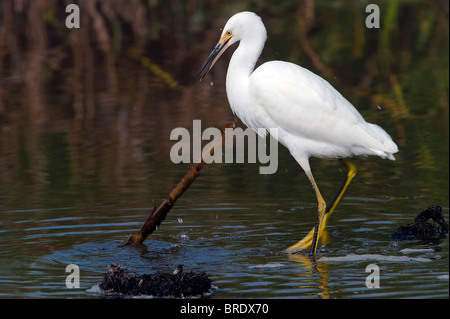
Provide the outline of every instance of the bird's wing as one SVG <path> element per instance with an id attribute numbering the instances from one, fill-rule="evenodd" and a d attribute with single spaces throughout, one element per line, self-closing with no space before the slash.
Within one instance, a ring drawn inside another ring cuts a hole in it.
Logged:
<path id="1" fill-rule="evenodd" d="M 264 64 L 255 70 L 251 76 L 249 85 L 250 93 L 268 117 L 267 122 L 262 118 L 257 121 L 260 123 L 275 124 L 289 134 L 303 138 L 338 145 L 349 145 L 360 142 L 365 139 L 371 140 L 375 139 L 374 143 L 383 143 L 386 136 L 391 139 L 385 132 L 379 136 L 373 134 L 370 128 L 371 124 L 367 123 L 355 108 L 335 89 L 325 80 L 308 70 L 292 63 L 277 61 L 273 61 Z"/>

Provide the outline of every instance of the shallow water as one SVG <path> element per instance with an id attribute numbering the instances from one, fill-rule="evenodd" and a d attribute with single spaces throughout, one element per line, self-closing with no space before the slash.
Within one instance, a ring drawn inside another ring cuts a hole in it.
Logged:
<path id="1" fill-rule="evenodd" d="M 224 179 L 206 167 L 205 172 L 177 203 L 159 229 L 146 240 L 144 247 L 117 247 L 126 236 L 137 231 L 151 208 L 138 205 L 151 199 L 135 185 L 131 193 L 113 194 L 113 189 L 104 190 L 96 196 L 113 197 L 90 205 L 81 197 L 71 207 L 13 210 L 3 209 L 1 213 L 1 297 L 61 297 L 94 298 L 99 296 L 86 291 L 101 282 L 102 275 L 110 264 L 116 262 L 136 273 L 151 273 L 158 270 L 170 272 L 179 264 L 197 271 L 206 271 L 217 288 L 212 298 L 258 297 L 283 298 L 444 298 L 448 296 L 448 238 L 437 244 L 426 243 L 414 240 L 397 241 L 389 238 L 399 225 L 410 223 L 427 201 L 426 195 L 417 194 L 415 198 L 387 197 L 381 194 L 364 197 L 356 196 L 370 191 L 358 177 L 333 215 L 328 227 L 330 242 L 321 248 L 314 263 L 304 255 L 285 255 L 282 250 L 302 237 L 312 227 L 315 216 L 315 204 L 302 172 L 294 173 L 299 181 L 292 189 L 281 181 L 267 181 L 268 177 L 255 174 L 249 186 L 266 186 L 252 191 L 237 172 L 226 177 L 236 184 L 236 189 L 223 192 L 220 187 Z M 68 289 L 65 283 L 66 275 L 65 268 L 69 263 L 80 266 L 80 289 Z M 366 266 L 376 264 L 380 271 L 380 288 L 366 288 Z M 383 188 L 393 192 L 402 190 L 394 183 Z M 366 165 L 373 168 L 369 159 L 364 159 L 360 166 L 363 171 Z M 326 169 L 335 175 L 341 175 L 336 166 Z M 386 177 L 382 170 L 374 173 L 381 180 Z M 327 174 L 319 173 L 319 180 L 325 179 Z M 384 163 L 376 160 L 378 168 Z M 448 207 L 443 211 L 448 218 Z M 389 169 L 397 164 L 388 163 Z M 128 197 L 135 199 L 126 203 Z M 246 167 L 251 172 L 255 167 Z M 123 204 L 133 204 L 128 208 Z"/>
<path id="2" fill-rule="evenodd" d="M 449 239 L 431 243 L 414 240 L 393 240 L 390 236 L 398 227 L 412 222 L 421 211 L 432 205 L 441 205 L 447 222 L 449 215 L 448 95 L 437 94 L 429 76 L 411 77 L 404 74 L 401 83 L 414 82 L 413 89 L 403 91 L 411 115 L 396 115 L 397 100 L 388 98 L 394 89 L 381 78 L 365 91 L 350 79 L 366 75 L 358 61 L 348 61 L 346 72 L 334 64 L 336 87 L 355 103 L 367 119 L 384 127 L 400 146 L 394 162 L 372 157 L 354 159 L 358 173 L 329 221 L 329 243 L 321 245 L 315 262 L 301 254 L 287 255 L 281 251 L 306 235 L 315 223 L 317 204 L 305 174 L 284 148 L 279 146 L 278 169 L 274 175 L 259 175 L 259 164 L 211 164 L 204 167 L 199 177 L 178 201 L 159 228 L 139 247 L 117 247 L 130 233 L 136 233 L 154 206 L 158 206 L 190 168 L 192 164 L 173 164 L 170 159 L 170 151 L 175 142 L 168 137 L 175 127 L 185 127 L 192 133 L 193 119 L 202 119 L 202 127 L 223 128 L 234 119 L 226 100 L 224 84 L 228 55 L 215 68 L 207 82 L 198 83 L 193 76 L 217 39 L 220 20 L 200 44 L 190 39 L 173 39 L 173 43 L 154 41 L 145 55 L 173 75 L 181 87 L 173 89 L 147 66 L 124 53 L 112 57 L 91 48 L 86 33 L 70 46 L 64 41 L 47 42 L 48 52 L 35 53 L 45 62 L 38 70 L 30 59 L 26 75 L 33 79 L 42 72 L 41 86 L 33 86 L 9 58 L 1 74 L 0 122 L 0 298 L 100 298 L 91 288 L 99 284 L 109 265 L 115 262 L 135 273 L 170 272 L 178 265 L 208 274 L 217 288 L 212 298 L 449 298 Z M 312 159 L 312 171 L 325 199 L 331 199 L 346 174 L 340 162 Z M 307 64 L 309 59 L 298 54 L 294 40 L 288 48 L 274 40 L 268 43 L 264 59 L 296 57 Z M 80 268 L 80 288 L 66 288 L 66 267 L 74 263 Z M 373 263 L 379 268 L 379 288 L 368 288 L 365 281 L 371 273 L 365 268 Z M 274 38 L 286 36 L 279 23 L 267 19 Z M 425 66 L 432 58 L 413 52 L 411 59 L 423 59 Z M 442 87 L 448 86 L 448 64 Z M 413 104 L 408 104 L 410 96 L 420 96 Z"/>

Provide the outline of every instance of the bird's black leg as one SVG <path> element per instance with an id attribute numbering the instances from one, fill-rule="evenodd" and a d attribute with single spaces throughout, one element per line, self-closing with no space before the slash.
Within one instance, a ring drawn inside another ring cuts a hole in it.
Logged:
<path id="1" fill-rule="evenodd" d="M 351 181 L 355 177 L 357 170 L 356 166 L 352 163 L 346 160 L 340 160 L 345 164 L 347 168 L 347 175 L 344 181 L 333 199 L 329 205 L 328 204 L 325 211 L 325 215 L 323 219 L 321 228 L 324 229 L 326 225 L 327 220 L 333 212 L 343 195 Z M 311 245 L 310 256 L 314 256 L 316 251 L 317 243 L 319 235 L 319 228 L 321 221 L 319 216 L 316 223 L 314 230 L 314 234 Z"/>

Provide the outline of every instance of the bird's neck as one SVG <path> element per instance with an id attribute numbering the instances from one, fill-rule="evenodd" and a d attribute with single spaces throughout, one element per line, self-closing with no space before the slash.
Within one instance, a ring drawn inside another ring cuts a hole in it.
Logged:
<path id="1" fill-rule="evenodd" d="M 245 78 L 249 78 L 255 67 L 257 61 L 262 51 L 265 42 L 265 38 L 259 38 L 251 38 L 240 41 L 239 46 L 233 54 L 230 62 L 227 74 L 227 80 L 229 75 L 233 77 L 233 78 L 242 80 Z"/>
<path id="2" fill-rule="evenodd" d="M 265 37 L 263 38 L 254 38 L 242 40 L 239 44 L 239 46 L 235 51 L 230 61 L 227 73 L 226 82 L 227 94 L 230 105 L 234 113 L 243 120 L 243 116 L 240 112 L 240 106 L 249 95 L 249 79 L 255 68 L 256 63 L 262 51 L 265 41 Z"/>

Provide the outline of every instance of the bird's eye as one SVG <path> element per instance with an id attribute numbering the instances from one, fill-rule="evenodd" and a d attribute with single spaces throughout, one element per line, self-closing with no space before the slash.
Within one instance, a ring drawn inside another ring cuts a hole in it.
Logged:
<path id="1" fill-rule="evenodd" d="M 232 32 L 231 31 L 227 31 L 226 34 L 226 35 L 231 36 L 232 34 Z"/>

